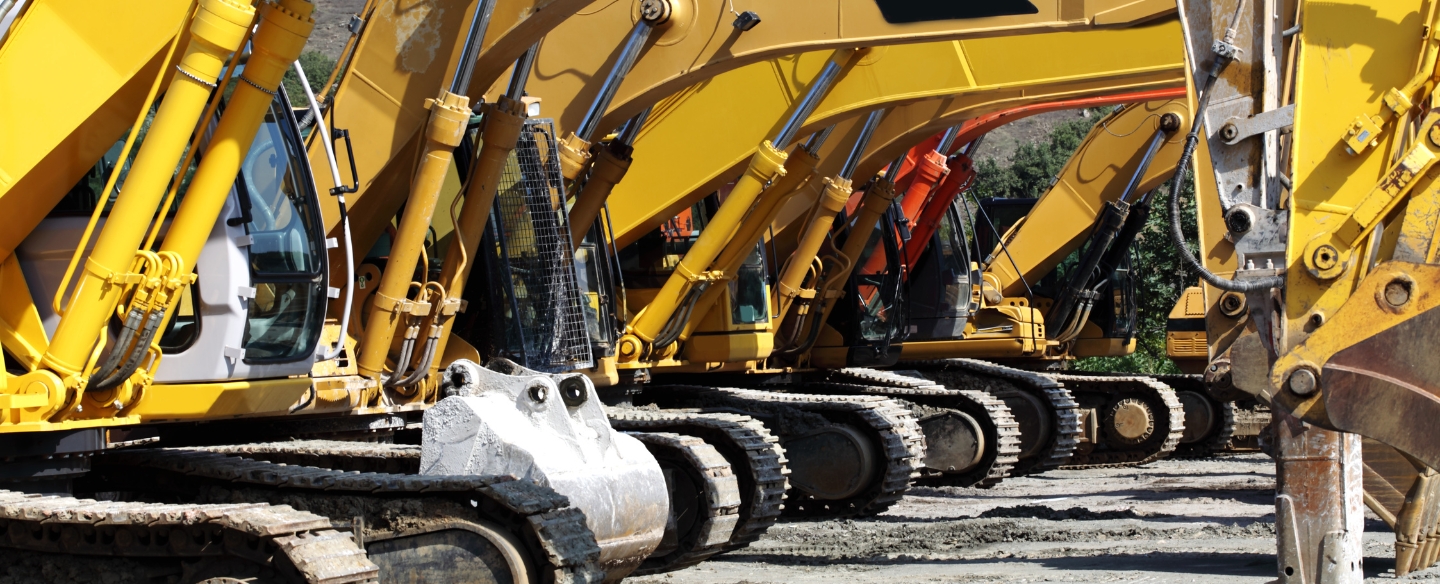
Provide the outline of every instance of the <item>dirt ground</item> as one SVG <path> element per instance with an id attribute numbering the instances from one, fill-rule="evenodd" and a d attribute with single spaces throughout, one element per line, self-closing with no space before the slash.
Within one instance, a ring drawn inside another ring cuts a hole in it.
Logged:
<path id="1" fill-rule="evenodd" d="M 993 489 L 917 488 L 887 513 L 870 519 L 780 523 L 755 545 L 679 572 L 626 581 L 649 584 L 889 582 L 926 583 L 1140 582 L 1263 583 L 1276 580 L 1274 529 L 1274 465 L 1270 458 L 1257 454 L 1201 460 L 1164 460 L 1137 468 L 1049 472 L 1039 476 L 1007 480 Z M 1440 579 L 1440 568 L 1394 578 L 1393 536 L 1381 520 L 1369 515 L 1366 525 L 1365 570 L 1368 582 L 1432 582 Z"/>

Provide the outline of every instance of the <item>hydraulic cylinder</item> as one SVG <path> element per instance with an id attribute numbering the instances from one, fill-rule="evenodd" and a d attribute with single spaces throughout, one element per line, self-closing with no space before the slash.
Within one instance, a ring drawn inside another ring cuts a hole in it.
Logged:
<path id="1" fill-rule="evenodd" d="M 369 310 L 369 318 L 359 344 L 357 366 L 361 375 L 378 380 L 383 372 L 397 327 L 411 305 L 407 297 L 446 175 L 453 162 L 454 149 L 461 143 L 470 115 L 469 98 L 445 91 L 438 98 L 427 102 L 430 114 L 426 129 L 422 155 L 410 187 L 410 195 L 391 247 L 389 258 Z"/>
<path id="2" fill-rule="evenodd" d="M 783 175 L 786 153 L 776 149 L 768 139 L 757 150 L 746 170 L 716 214 L 710 221 L 652 301 L 634 319 L 619 344 L 619 358 L 623 361 L 632 361 L 641 357 L 641 345 L 636 341 L 652 342 L 666 326 L 689 292 L 699 283 L 709 278 L 706 272 L 723 249 L 724 244 L 732 237 L 766 185 L 777 176 Z"/>
<path id="3" fill-rule="evenodd" d="M 913 220 L 918 217 L 933 188 L 948 171 L 944 156 L 932 150 L 920 157 L 911 175 L 911 180 L 904 192 L 901 202 L 901 206 L 906 218 Z"/>
<path id="4" fill-rule="evenodd" d="M 311 16 L 314 6 L 305 0 L 283 0 L 277 4 L 267 4 L 261 17 L 261 23 L 252 40 L 252 51 L 213 135 L 161 247 L 161 252 L 173 252 L 185 263 L 177 272 L 190 273 L 233 187 L 238 172 L 273 101 L 284 74 L 298 57 L 314 27 Z"/>
<path id="5" fill-rule="evenodd" d="M 630 146 L 622 144 L 612 144 L 597 150 L 591 163 L 590 175 L 571 209 L 568 217 L 573 247 L 578 247 L 600 213 L 614 188 L 624 177 L 632 162 L 631 154 L 633 150 Z"/>
<path id="6" fill-rule="evenodd" d="M 740 228 L 715 261 L 714 268 L 724 278 L 733 278 L 750 255 L 765 230 L 770 227 L 781 208 L 806 185 L 819 161 L 818 157 L 805 148 L 800 148 L 789 156 L 785 164 L 785 175 L 762 193 L 760 200 L 744 221 Z M 722 286 L 710 286 L 698 300 L 695 309 L 681 334 L 680 339 L 685 340 L 714 307 L 720 296 L 729 288 Z"/>
<path id="7" fill-rule="evenodd" d="M 841 250 L 841 254 L 850 260 L 850 267 L 826 278 L 827 287 L 848 279 L 877 225 L 880 218 L 897 196 L 892 183 L 888 180 L 876 180 L 865 193 L 861 210 L 850 227 L 848 236 Z M 818 317 L 823 323 L 839 298 L 825 298 L 824 309 Z"/>
<path id="8" fill-rule="evenodd" d="M 510 155 L 516 146 L 526 117 L 523 102 L 502 95 L 496 102 L 487 106 L 484 115 L 485 122 L 481 132 L 482 143 L 474 167 L 466 184 L 455 233 L 444 256 L 439 282 L 450 298 L 461 298 L 470 269 L 474 266 L 481 239 L 497 194 L 499 180 Z M 444 323 L 435 353 L 442 356 L 453 325 L 453 319 L 447 319 Z M 441 363 L 438 358 L 431 366 L 432 372 L 437 370 Z"/>
<path id="9" fill-rule="evenodd" d="M 133 262 L 163 196 L 229 55 L 239 48 L 254 17 L 254 9 L 247 4 L 223 0 L 203 0 L 191 25 L 189 42 L 125 180 L 122 194 L 118 197 L 75 284 L 73 295 L 42 360 L 46 367 L 65 377 L 81 373 L 98 339 L 98 333 L 122 298 Z M 207 234 L 214 220 L 205 224 Z"/>
<path id="10" fill-rule="evenodd" d="M 824 180 L 824 192 L 817 202 L 817 207 L 784 268 L 777 283 L 777 291 L 779 299 L 777 331 L 782 325 L 792 303 L 800 294 L 804 279 L 826 238 L 831 231 L 836 216 L 843 207 L 854 190 L 849 179 L 836 177 Z"/>
<path id="11" fill-rule="evenodd" d="M 968 188 L 975 176 L 970 159 L 963 154 L 957 154 L 954 167 L 936 189 L 933 195 L 917 216 L 907 214 L 911 219 L 912 240 L 920 244 L 904 246 L 905 266 L 913 269 L 945 214 L 958 195 Z"/>

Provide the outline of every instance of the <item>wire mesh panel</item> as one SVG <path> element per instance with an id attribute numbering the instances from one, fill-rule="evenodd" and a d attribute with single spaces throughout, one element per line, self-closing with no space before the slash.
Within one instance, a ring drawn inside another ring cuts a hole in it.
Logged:
<path id="1" fill-rule="evenodd" d="M 491 239 L 496 261 L 489 263 L 493 296 L 501 296 L 492 308 L 505 312 L 505 340 L 497 348 L 530 368 L 549 372 L 592 367 L 591 349 L 581 304 L 564 204 L 564 188 L 552 119 L 532 119 L 527 121 L 500 181 L 491 223 L 496 229 Z"/>

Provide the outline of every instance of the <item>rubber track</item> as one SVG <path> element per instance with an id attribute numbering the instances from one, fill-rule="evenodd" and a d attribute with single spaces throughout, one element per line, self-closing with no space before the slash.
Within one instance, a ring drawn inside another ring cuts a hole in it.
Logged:
<path id="1" fill-rule="evenodd" d="M 506 476 L 429 476 L 365 472 L 361 473 L 308 466 L 295 466 L 188 448 L 126 450 L 104 455 L 105 462 L 133 469 L 146 468 L 224 483 L 285 490 L 292 495 L 309 491 L 317 495 L 391 495 L 483 500 L 513 515 L 513 522 L 527 525 L 543 549 L 552 581 L 558 584 L 602 582 L 605 574 L 598 565 L 599 549 L 581 511 L 569 506 L 568 499 L 545 487 Z M 377 452 L 396 448 L 388 444 L 353 443 L 358 447 Z M 285 453 L 285 447 L 294 443 L 274 443 L 263 447 L 277 453 Z M 288 452 L 295 456 L 305 456 L 303 447 Z"/>
<path id="2" fill-rule="evenodd" d="M 1145 464 L 1163 458 L 1175 450 L 1183 433 L 1183 406 L 1169 386 L 1148 376 L 1121 376 L 1057 374 L 1045 374 L 1067 385 L 1075 393 L 1093 392 L 1139 394 L 1153 405 L 1157 398 L 1167 409 L 1162 428 L 1157 422 L 1157 431 L 1164 432 L 1164 437 L 1155 448 L 1147 450 L 1108 450 L 1084 454 L 1077 452 L 1062 469 L 1082 469 L 1124 467 Z M 1096 388 L 1097 385 L 1110 387 Z"/>
<path id="3" fill-rule="evenodd" d="M 760 390 L 682 385 L 653 385 L 646 389 L 646 395 L 664 396 L 667 402 L 682 398 L 682 394 L 699 407 L 721 407 L 744 413 L 767 407 L 784 407 L 820 414 L 842 414 L 878 435 L 885 466 L 880 481 L 860 497 L 841 502 L 817 500 L 795 488 L 790 491 L 785 511 L 787 515 L 810 517 L 861 517 L 880 514 L 900 499 L 919 475 L 924 453 L 924 438 L 913 415 L 903 404 L 877 396 L 839 396 L 784 393 Z"/>
<path id="4" fill-rule="evenodd" d="M 932 380 L 944 385 L 946 373 L 957 373 L 1003 380 L 1043 397 L 1049 405 L 1052 419 L 1057 421 L 1048 444 L 1044 446 L 1039 454 L 1019 461 L 1011 472 L 1011 476 L 1024 476 L 1062 467 L 1069 462 L 1079 444 L 1081 436 L 1079 407 L 1072 394 L 1062 383 L 1048 376 L 974 359 L 953 358 L 934 360 L 901 362 L 896 366 L 919 371 L 923 374 L 935 375 Z M 1004 394 L 995 394 L 1003 399 Z"/>
<path id="5" fill-rule="evenodd" d="M 738 523 L 724 551 L 742 548 L 757 540 L 777 521 L 783 510 L 789 472 L 779 440 L 759 420 L 739 414 L 704 412 L 694 409 L 676 409 L 660 410 L 606 407 L 612 427 L 624 431 L 663 431 L 699 437 L 715 447 L 727 458 L 741 485 L 741 504 Z"/>
<path id="6" fill-rule="evenodd" d="M 299 581 L 316 584 L 376 583 L 379 571 L 349 535 L 334 530 L 329 519 L 312 513 L 262 503 L 189 505 L 106 501 L 0 491 L 0 523 L 3 527 L 5 547 L 48 553 L 126 557 L 169 557 L 174 558 L 233 557 L 270 567 Z"/>
<path id="7" fill-rule="evenodd" d="M 333 440 L 297 440 L 293 441 L 198 447 L 192 449 L 278 463 L 366 473 L 418 474 L 422 455 L 421 446 Z"/>
<path id="8" fill-rule="evenodd" d="M 690 533 L 684 534 L 677 550 L 660 557 L 650 556 L 635 570 L 634 575 L 649 575 L 679 570 L 699 563 L 723 551 L 738 523 L 741 501 L 739 485 L 729 463 L 715 448 L 699 438 L 672 433 L 656 432 L 626 432 L 642 442 L 659 458 L 679 459 L 704 481 L 705 517 L 702 524 Z"/>
<path id="9" fill-rule="evenodd" d="M 1020 429 L 1012 414 L 1003 401 L 983 391 L 951 389 L 927 380 L 879 370 L 860 368 L 846 368 L 826 372 L 824 380 L 807 382 L 804 388 L 830 392 L 875 395 L 936 408 L 960 410 L 971 415 L 985 413 L 976 420 L 987 434 L 987 441 L 994 446 L 983 457 L 979 467 L 966 472 L 950 473 L 922 466 L 920 483 L 930 485 L 988 488 L 994 486 L 1009 475 L 1020 454 Z"/>

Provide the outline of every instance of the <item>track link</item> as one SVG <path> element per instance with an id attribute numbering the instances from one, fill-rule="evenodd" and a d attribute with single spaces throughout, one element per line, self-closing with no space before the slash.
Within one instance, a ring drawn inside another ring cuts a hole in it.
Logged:
<path id="1" fill-rule="evenodd" d="M 879 514 L 899 500 L 918 476 L 923 460 L 924 440 L 915 418 L 905 406 L 895 401 L 876 396 L 844 396 L 783 393 L 773 391 L 686 385 L 651 385 L 636 399 L 668 408 L 696 408 L 742 414 L 761 419 L 771 431 L 783 439 L 795 433 L 799 424 L 792 424 L 793 420 L 818 418 L 829 423 L 849 423 L 868 432 L 875 438 L 883 459 L 874 478 L 861 494 L 842 500 L 822 500 L 791 486 L 784 515 L 803 517 L 859 517 Z"/>
<path id="2" fill-rule="evenodd" d="M 349 535 L 333 529 L 329 518 L 291 508 L 260 503 L 224 504 L 163 504 L 107 501 L 27 494 L 0 490 L 0 526 L 5 534 L 4 547 L 47 553 L 142 558 L 229 559 L 272 570 L 288 580 L 319 584 L 376 583 L 379 571 Z"/>
<path id="3" fill-rule="evenodd" d="M 738 522 L 724 550 L 728 551 L 741 548 L 759 539 L 779 518 L 784 508 L 785 494 L 788 488 L 786 460 L 778 439 L 759 420 L 739 414 L 707 412 L 695 409 L 668 410 L 610 407 L 606 410 L 613 428 L 624 431 L 669 432 L 702 438 L 726 458 L 739 482 L 741 502 Z"/>
<path id="4" fill-rule="evenodd" d="M 1069 462 L 1060 468 L 1077 469 L 1134 466 L 1163 458 L 1174 451 L 1183 433 L 1184 410 L 1173 389 L 1156 379 L 1146 376 L 1121 376 L 1057 374 L 1044 374 L 1064 384 L 1083 406 L 1094 406 L 1098 413 L 1100 408 L 1116 399 L 1134 398 L 1143 401 L 1156 415 L 1152 422 L 1154 429 L 1150 438 L 1137 445 L 1120 447 L 1107 438 L 1103 430 L 1098 432 L 1097 443 L 1090 448 L 1078 449 Z"/>
<path id="5" fill-rule="evenodd" d="M 699 507 L 693 517 L 676 517 L 673 509 L 671 519 L 677 523 L 684 522 L 687 528 L 672 533 L 675 540 L 662 542 L 661 549 L 646 559 L 635 571 L 635 575 L 655 574 L 677 570 L 697 564 L 725 550 L 739 520 L 741 501 L 739 484 L 729 462 L 713 447 L 700 438 L 665 432 L 626 432 L 641 441 L 662 464 L 670 464 L 683 471 L 698 488 L 694 493 L 693 504 Z M 670 477 L 671 481 L 686 480 L 679 477 Z M 672 495 L 677 491 L 672 483 Z"/>
<path id="6" fill-rule="evenodd" d="M 445 529 L 477 519 L 502 527 L 526 547 L 543 579 L 561 584 L 602 582 L 605 574 L 598 564 L 599 549 L 581 511 L 568 506 L 568 500 L 551 489 L 505 476 L 427 476 L 371 472 L 364 468 L 378 461 L 418 457 L 418 448 L 386 444 L 303 441 L 214 448 L 254 450 L 246 457 L 200 448 L 141 449 L 118 451 L 97 458 L 93 479 L 102 482 L 97 490 L 135 491 L 150 496 L 185 500 L 189 503 L 242 499 L 251 502 L 286 503 L 301 506 L 359 533 L 366 546 L 376 543 Z M 348 448 L 357 455 L 350 469 L 336 469 L 271 462 L 266 457 L 300 460 L 335 456 Z M 138 473 L 146 476 L 143 480 L 128 480 Z"/>
<path id="7" fill-rule="evenodd" d="M 980 424 L 987 446 L 980 462 L 975 468 L 961 472 L 950 472 L 922 466 L 919 484 L 987 488 L 997 484 L 1010 474 L 1020 455 L 1020 429 L 1010 410 L 1003 401 L 981 390 L 967 389 L 951 389 L 924 379 L 891 372 L 860 368 L 846 368 L 826 372 L 823 376 L 806 382 L 803 387 L 808 390 L 836 393 L 880 396 L 906 403 L 920 420 L 946 409 L 965 412 Z"/>
<path id="8" fill-rule="evenodd" d="M 1003 400 L 1024 400 L 1018 394 L 1022 392 L 1037 399 L 1048 408 L 1043 417 L 1035 422 L 1048 425 L 1048 435 L 1034 454 L 1020 458 L 1010 471 L 1011 477 L 1034 474 L 1061 467 L 1070 461 L 1079 444 L 1081 437 L 1079 406 L 1066 386 L 1056 379 L 1037 373 L 973 359 L 954 358 L 948 359 L 902 362 L 896 366 L 913 370 L 934 382 L 949 388 L 983 390 Z"/>

